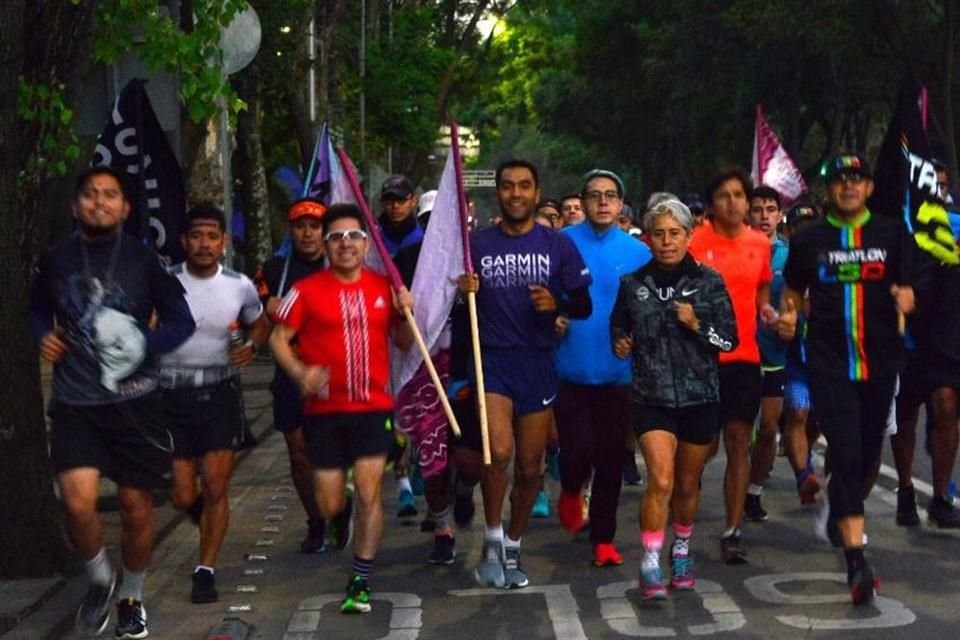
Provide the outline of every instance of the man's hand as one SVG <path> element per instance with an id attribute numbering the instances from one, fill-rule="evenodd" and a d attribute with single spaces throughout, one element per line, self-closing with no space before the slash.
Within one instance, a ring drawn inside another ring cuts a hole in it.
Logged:
<path id="1" fill-rule="evenodd" d="M 570 325 L 570 320 L 567 316 L 560 314 L 562 315 L 558 315 L 555 321 L 555 333 L 560 337 L 564 337 Z"/>
<path id="2" fill-rule="evenodd" d="M 779 313 L 769 304 L 764 304 L 761 308 L 759 313 L 761 321 L 766 329 L 772 331 L 776 331 L 779 319 Z"/>
<path id="3" fill-rule="evenodd" d="M 893 284 L 890 289 L 891 294 L 894 298 L 897 311 L 905 315 L 911 314 L 915 309 L 915 297 L 913 288 L 909 286 L 900 286 Z"/>
<path id="4" fill-rule="evenodd" d="M 673 305 L 680 323 L 689 329 L 695 332 L 699 330 L 700 323 L 691 304 L 686 302 L 674 301 Z"/>
<path id="5" fill-rule="evenodd" d="M 617 357 L 623 359 L 627 358 L 632 351 L 633 346 L 632 339 L 628 337 L 624 337 L 617 339 L 614 345 L 614 352 Z"/>
<path id="6" fill-rule="evenodd" d="M 530 298 L 536 311 L 541 312 L 552 312 L 557 310 L 556 300 L 551 292 L 548 288 L 541 285 L 533 284 L 529 285 L 530 294 Z"/>
<path id="7" fill-rule="evenodd" d="M 58 328 L 44 335 L 40 342 L 39 351 L 42 358 L 53 364 L 58 363 L 67 351 L 67 344 L 61 339 L 62 329 Z"/>
<path id="8" fill-rule="evenodd" d="M 230 364 L 237 368 L 241 368 L 250 364 L 255 358 L 257 350 L 252 340 L 246 343 L 235 347 L 229 350 L 229 358 Z"/>
<path id="9" fill-rule="evenodd" d="M 328 367 L 314 365 L 306 367 L 296 381 L 304 398 L 317 397 L 324 399 L 329 398 L 329 391 L 330 371 Z"/>
<path id="10" fill-rule="evenodd" d="M 394 291 L 393 299 L 394 307 L 399 313 L 403 314 L 404 307 L 412 311 L 414 306 L 414 299 L 408 289 L 404 286 L 398 291 Z"/>
<path id="11" fill-rule="evenodd" d="M 775 327 L 775 331 L 780 339 L 786 341 L 791 341 L 796 333 L 796 327 L 798 319 L 798 313 L 792 297 L 786 297 L 783 302 Z"/>
<path id="12" fill-rule="evenodd" d="M 273 317 L 276 313 L 280 306 L 282 299 L 276 296 L 271 296 L 266 300 L 265 311 L 269 317 Z"/>
<path id="13" fill-rule="evenodd" d="M 479 276 L 475 273 L 466 274 L 466 273 L 458 277 L 458 285 L 460 292 L 466 294 L 471 293 L 476 293 L 479 289 L 480 283 Z"/>

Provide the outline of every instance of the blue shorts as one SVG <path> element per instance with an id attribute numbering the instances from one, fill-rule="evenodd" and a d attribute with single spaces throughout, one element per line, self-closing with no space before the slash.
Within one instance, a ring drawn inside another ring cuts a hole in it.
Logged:
<path id="1" fill-rule="evenodd" d="M 809 410 L 812 406 L 809 385 L 809 379 L 806 366 L 795 363 L 789 358 L 785 369 L 785 380 L 783 392 L 784 402 L 785 409 L 802 410 Z"/>
<path id="2" fill-rule="evenodd" d="M 483 365 L 485 392 L 499 394 L 512 400 L 515 415 L 524 415 L 543 411 L 551 407 L 556 400 L 559 384 L 552 351 L 532 351 L 524 352 L 493 350 L 488 350 L 483 353 Z"/>

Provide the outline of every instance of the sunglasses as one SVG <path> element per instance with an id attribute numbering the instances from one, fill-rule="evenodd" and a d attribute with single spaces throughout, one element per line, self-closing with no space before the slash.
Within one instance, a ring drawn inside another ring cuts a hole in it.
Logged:
<path id="1" fill-rule="evenodd" d="M 337 243 L 345 240 L 356 241 L 365 240 L 367 237 L 367 233 L 360 229 L 351 229 L 349 230 L 328 232 L 323 239 L 326 242 Z"/>

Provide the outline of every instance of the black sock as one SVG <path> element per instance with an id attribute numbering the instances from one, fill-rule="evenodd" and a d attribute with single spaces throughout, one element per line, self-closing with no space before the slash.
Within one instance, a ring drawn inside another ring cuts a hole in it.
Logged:
<path id="1" fill-rule="evenodd" d="M 852 584 L 854 577 L 857 572 L 863 565 L 865 561 L 864 556 L 863 547 L 847 549 L 844 552 L 847 564 L 847 574 L 848 584 Z"/>

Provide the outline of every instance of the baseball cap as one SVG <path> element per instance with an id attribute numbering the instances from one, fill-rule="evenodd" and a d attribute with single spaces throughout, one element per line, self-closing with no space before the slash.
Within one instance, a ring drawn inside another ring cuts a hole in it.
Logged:
<path id="1" fill-rule="evenodd" d="M 840 174 L 844 173 L 858 175 L 868 178 L 872 178 L 872 175 L 869 164 L 865 158 L 858 154 L 840 154 L 827 161 L 821 168 L 821 175 L 827 183 L 834 181 Z"/>
<path id="2" fill-rule="evenodd" d="M 814 208 L 808 205 L 797 205 L 789 210 L 786 215 L 786 225 L 791 226 L 804 219 L 809 219 L 814 220 L 818 218 L 818 214 Z"/>
<path id="3" fill-rule="evenodd" d="M 431 190 L 422 194 L 419 199 L 419 208 L 417 214 L 418 218 L 433 211 L 432 210 L 439 191 L 436 190 Z"/>
<path id="4" fill-rule="evenodd" d="M 593 169 L 584 174 L 581 179 L 581 185 L 580 192 L 583 193 L 588 183 L 595 178 L 602 177 L 610 179 L 616 184 L 619 196 L 623 197 L 625 191 L 622 179 L 615 173 L 609 170 L 597 169 Z"/>
<path id="5" fill-rule="evenodd" d="M 682 203 L 686 205 L 693 214 L 703 213 L 705 211 L 705 207 L 701 195 L 695 192 L 686 192 L 679 198 Z"/>
<path id="6" fill-rule="evenodd" d="M 408 178 L 401 175 L 394 175 L 387 178 L 383 183 L 381 190 L 381 198 L 388 197 L 392 197 L 400 199 L 405 199 L 415 192 L 415 188 Z"/>
<path id="7" fill-rule="evenodd" d="M 301 198 L 290 204 L 288 208 L 288 221 L 291 222 L 302 217 L 311 216 L 320 219 L 323 217 L 327 210 L 325 206 L 317 200 L 310 198 Z"/>

